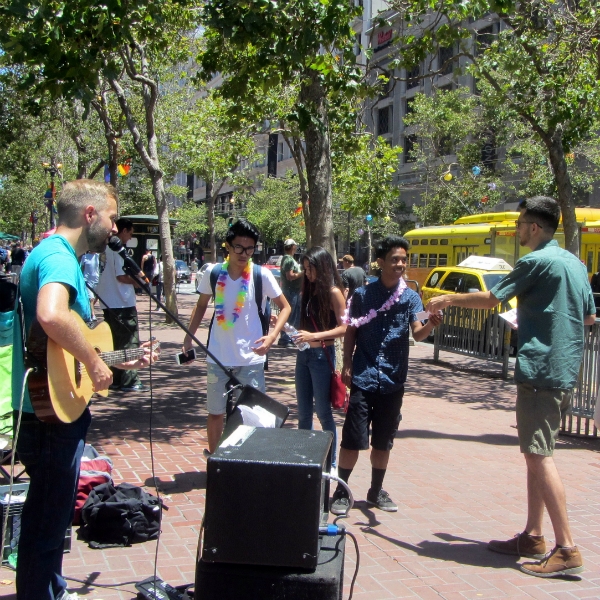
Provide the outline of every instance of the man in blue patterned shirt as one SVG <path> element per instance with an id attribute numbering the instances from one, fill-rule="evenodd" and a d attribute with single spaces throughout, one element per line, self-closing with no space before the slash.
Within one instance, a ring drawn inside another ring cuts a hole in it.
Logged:
<path id="1" fill-rule="evenodd" d="M 401 417 L 401 408 L 408 368 L 409 342 L 409 326 L 416 341 L 424 340 L 441 321 L 440 317 L 432 315 L 425 325 L 415 317 L 423 308 L 420 298 L 414 291 L 407 288 L 402 276 L 405 271 L 409 246 L 406 239 L 396 236 L 388 236 L 376 246 L 376 256 L 381 272 L 380 278 L 375 282 L 354 292 L 349 305 L 344 346 L 343 380 L 351 389 L 349 407 L 344 424 L 338 466 L 339 477 L 347 482 L 358 458 L 359 451 L 369 449 L 369 425 L 371 429 L 371 458 L 372 472 L 371 487 L 367 494 L 367 503 L 389 512 L 397 511 L 397 506 L 382 487 L 390 454 Z M 333 496 L 331 511 L 335 514 L 346 514 L 349 504 L 347 491 L 339 484 Z"/>

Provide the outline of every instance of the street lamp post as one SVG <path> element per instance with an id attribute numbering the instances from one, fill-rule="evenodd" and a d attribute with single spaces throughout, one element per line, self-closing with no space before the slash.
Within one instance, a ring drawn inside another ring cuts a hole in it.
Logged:
<path id="1" fill-rule="evenodd" d="M 53 229 L 56 225 L 54 215 L 54 206 L 56 194 L 56 190 L 54 182 L 54 179 L 57 174 L 60 175 L 60 170 L 62 167 L 62 163 L 55 163 L 53 158 L 50 163 L 46 162 L 42 163 L 45 173 L 50 175 L 51 180 L 50 187 L 50 195 L 45 203 L 49 210 L 49 229 Z"/>

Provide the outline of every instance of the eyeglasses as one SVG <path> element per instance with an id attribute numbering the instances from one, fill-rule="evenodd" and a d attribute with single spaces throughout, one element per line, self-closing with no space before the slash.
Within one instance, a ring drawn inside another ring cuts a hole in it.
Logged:
<path id="1" fill-rule="evenodd" d="M 241 255 L 243 252 L 247 255 L 252 255 L 257 247 L 255 245 L 246 247 L 236 244 L 232 246 L 233 250 L 235 253 Z"/>
<path id="2" fill-rule="evenodd" d="M 544 227 L 537 222 L 533 221 L 520 221 L 518 220 L 514 222 L 517 229 L 523 224 L 535 224 L 542 229 L 544 229 Z"/>

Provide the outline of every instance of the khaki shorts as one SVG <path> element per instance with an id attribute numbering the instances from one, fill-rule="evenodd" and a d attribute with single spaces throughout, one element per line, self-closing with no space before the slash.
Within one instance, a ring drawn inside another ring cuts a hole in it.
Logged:
<path id="1" fill-rule="evenodd" d="M 527 383 L 517 383 L 517 394 L 516 413 L 520 452 L 552 457 L 561 421 L 571 404 L 573 390 L 556 388 L 537 388 Z"/>

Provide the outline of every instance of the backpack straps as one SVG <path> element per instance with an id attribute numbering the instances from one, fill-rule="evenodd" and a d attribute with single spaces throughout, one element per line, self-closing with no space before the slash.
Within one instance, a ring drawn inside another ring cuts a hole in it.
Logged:
<path id="1" fill-rule="evenodd" d="M 222 269 L 222 263 L 217 263 L 210 269 L 210 284 L 212 292 L 213 298 L 213 303 L 214 303 L 216 291 L 216 285 L 217 281 Z M 206 346 L 209 347 L 210 337 L 214 321 L 216 309 L 215 309 L 211 318 L 207 340 Z"/>

